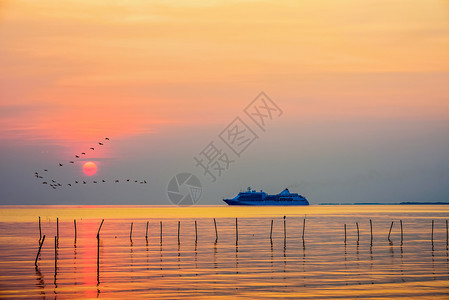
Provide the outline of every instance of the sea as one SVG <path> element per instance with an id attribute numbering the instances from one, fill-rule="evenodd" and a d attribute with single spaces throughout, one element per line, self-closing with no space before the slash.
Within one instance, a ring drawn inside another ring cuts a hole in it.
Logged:
<path id="1" fill-rule="evenodd" d="M 182 206 L 1 206 L 0 211 L 0 297 L 11 299 L 61 298 L 180 299 L 272 299 L 449 299 L 449 260 L 447 222 L 449 215 L 449 205 L 313 205 L 293 207 Z"/>

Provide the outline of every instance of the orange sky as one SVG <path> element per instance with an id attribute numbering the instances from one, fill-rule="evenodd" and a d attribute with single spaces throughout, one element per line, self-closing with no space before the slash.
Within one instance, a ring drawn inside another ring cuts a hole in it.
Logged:
<path id="1" fill-rule="evenodd" d="M 311 203 L 330 202 L 391 202 L 405 200 L 446 201 L 448 173 L 449 77 L 449 2 L 436 0 L 380 1 L 360 0 L 228 1 L 49 1 L 0 0 L 0 180 L 6 188 L 0 192 L 1 203 L 29 203 L 124 204 L 128 198 L 136 204 L 167 204 L 166 190 L 168 181 L 178 172 L 190 172 L 197 175 L 205 186 L 202 204 L 221 204 L 221 200 L 250 185 L 274 193 L 288 186 L 311 197 Z M 259 138 L 213 186 L 193 159 L 211 140 L 219 140 L 218 135 L 235 117 L 244 115 L 243 109 L 263 90 L 284 112 L 265 132 L 253 127 Z M 108 183 L 123 178 L 148 179 L 149 185 L 86 185 L 56 190 L 42 189 L 44 185 L 33 176 L 33 172 L 48 168 L 48 177 L 65 183 L 83 180 L 82 163 L 89 160 L 98 164 L 98 172 L 90 180 L 106 179 Z"/>
<path id="2" fill-rule="evenodd" d="M 449 4 L 445 1 L 419 1 L 197 1 L 190 3 L 158 1 L 0 1 L 0 74 L 2 114 L 0 120 L 2 137 L 40 138 L 83 140 L 113 132 L 116 136 L 152 133 L 168 126 L 224 122 L 262 89 L 283 102 L 290 114 L 321 118 L 359 116 L 448 118 L 449 24 Z"/>

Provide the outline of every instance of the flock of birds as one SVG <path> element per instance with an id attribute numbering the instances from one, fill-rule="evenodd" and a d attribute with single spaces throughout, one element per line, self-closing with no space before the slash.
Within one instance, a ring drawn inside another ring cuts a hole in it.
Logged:
<path id="1" fill-rule="evenodd" d="M 75 180 L 69 183 L 62 183 L 56 180 L 52 179 L 45 179 L 50 176 L 43 176 L 49 174 L 48 168 L 43 170 L 44 173 L 34 172 L 34 176 L 39 179 L 42 179 L 42 184 L 47 185 L 53 189 L 57 189 L 61 187 L 66 186 L 70 187 L 78 184 L 81 185 L 85 185 L 89 183 L 97 184 L 109 182 L 106 179 L 88 181 L 86 180 Z M 115 179 L 111 180 L 111 182 L 116 183 L 125 182 L 130 183 L 134 183 L 147 184 L 147 179 L 141 180 L 143 179 L 137 180 L 128 178 L 123 180 Z M 75 154 L 74 157 L 80 161 L 81 156 L 86 156 L 86 152 L 82 152 L 79 154 Z M 75 160 L 71 160 L 67 162 L 70 164 L 75 164 Z M 98 142 L 98 146 L 103 146 L 105 142 Z M 59 167 L 63 167 L 66 163 L 58 163 Z M 94 151 L 95 149 L 93 146 L 88 149 Z M 104 141 L 108 141 L 110 140 L 107 136 Z"/>

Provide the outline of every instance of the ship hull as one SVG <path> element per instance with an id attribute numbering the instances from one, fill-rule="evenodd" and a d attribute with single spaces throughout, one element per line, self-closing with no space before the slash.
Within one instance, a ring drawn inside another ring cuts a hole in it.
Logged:
<path id="1" fill-rule="evenodd" d="M 239 200 L 227 199 L 223 199 L 223 201 L 227 203 L 229 205 L 252 206 L 306 206 L 310 204 L 306 201 L 265 201 L 263 200 L 259 201 L 249 200 L 251 201 Z"/>

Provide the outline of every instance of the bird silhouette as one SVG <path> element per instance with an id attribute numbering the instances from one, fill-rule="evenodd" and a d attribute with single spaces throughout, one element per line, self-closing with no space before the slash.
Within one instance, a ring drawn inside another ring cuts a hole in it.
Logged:
<path id="1" fill-rule="evenodd" d="M 84 182 L 83 180 L 83 184 L 86 184 L 85 180 Z"/>
<path id="2" fill-rule="evenodd" d="M 128 182 L 131 180 L 129 179 L 125 180 Z"/>
<path id="3" fill-rule="evenodd" d="M 74 161 L 70 161 L 70 163 L 74 163 Z"/>
<path id="4" fill-rule="evenodd" d="M 118 183 L 119 181 L 120 180 L 115 180 L 115 183 Z"/>
<path id="5" fill-rule="evenodd" d="M 93 183 L 97 183 L 97 181 L 93 181 Z"/>
<path id="6" fill-rule="evenodd" d="M 145 185 L 147 182 L 145 179 L 144 181 Z"/>
<path id="7" fill-rule="evenodd" d="M 102 145 L 104 144 L 100 142 L 97 144 Z"/>
<path id="8" fill-rule="evenodd" d="M 63 164 L 59 163 L 59 166 L 63 166 Z"/>
<path id="9" fill-rule="evenodd" d="M 44 171 L 49 171 L 46 169 L 44 169 Z"/>
<path id="10" fill-rule="evenodd" d="M 94 148 L 92 147 L 89 149 L 94 150 Z"/>
<path id="11" fill-rule="evenodd" d="M 84 152 L 80 153 L 83 155 L 86 155 L 86 153 Z"/>
<path id="12" fill-rule="evenodd" d="M 79 158 L 79 155 L 75 155 L 76 158 Z"/>
<path id="13" fill-rule="evenodd" d="M 47 182 L 43 182 L 43 184 L 49 184 Z"/>
<path id="14" fill-rule="evenodd" d="M 51 181 L 54 183 L 56 183 L 56 181 L 54 180 Z"/>
<path id="15" fill-rule="evenodd" d="M 102 182 L 107 182 L 104 180 L 102 180 Z"/>
<path id="16" fill-rule="evenodd" d="M 71 186 L 70 182 L 68 185 L 69 186 Z"/>
<path id="17" fill-rule="evenodd" d="M 105 140 L 109 140 L 108 136 L 107 138 L 106 136 Z"/>
<path id="18" fill-rule="evenodd" d="M 76 185 L 78 182 L 79 181 L 75 181 Z"/>

